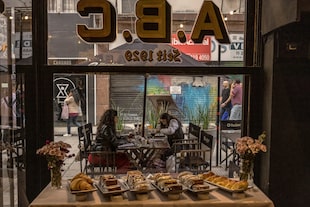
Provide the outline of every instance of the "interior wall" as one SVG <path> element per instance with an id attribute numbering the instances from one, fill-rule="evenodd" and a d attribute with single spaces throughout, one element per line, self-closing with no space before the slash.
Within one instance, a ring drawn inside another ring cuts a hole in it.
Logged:
<path id="1" fill-rule="evenodd" d="M 310 150 L 307 149 L 310 143 L 308 136 L 310 132 L 310 125 L 309 112 L 310 98 L 307 91 L 307 87 L 310 74 L 310 61 L 306 51 L 304 45 L 309 46 L 309 24 L 303 21 L 292 24 L 273 32 L 267 37 L 265 37 L 264 48 L 264 61 L 265 81 L 264 85 L 265 89 L 264 115 L 263 122 L 268 133 L 269 143 L 270 166 L 269 175 L 262 165 L 262 177 L 267 180 L 262 180 L 265 189 L 269 183 L 269 196 L 273 201 L 276 206 L 287 207 L 291 206 L 298 207 L 303 207 L 305 203 L 310 202 L 309 192 L 310 188 L 310 176 L 309 178 L 310 166 L 308 160 L 310 156 Z M 286 46 L 294 42 L 296 46 L 296 50 L 289 50 Z"/>

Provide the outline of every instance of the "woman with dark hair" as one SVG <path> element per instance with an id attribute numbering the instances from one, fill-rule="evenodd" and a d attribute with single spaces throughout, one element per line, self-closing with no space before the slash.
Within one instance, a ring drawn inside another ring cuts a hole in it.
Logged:
<path id="1" fill-rule="evenodd" d="M 67 133 L 62 136 L 72 136 L 71 133 L 71 122 L 78 127 L 81 125 L 77 122 L 77 119 L 79 115 L 80 107 L 79 105 L 80 99 L 78 95 L 78 94 L 75 93 L 75 89 L 71 89 L 67 97 L 64 101 L 64 104 L 68 104 L 69 116 L 67 120 Z"/>
<path id="2" fill-rule="evenodd" d="M 98 151 L 105 151 L 116 152 L 117 147 L 119 142 L 119 138 L 116 134 L 116 124 L 118 121 L 117 111 L 113 109 L 108 109 L 102 116 L 98 125 L 95 143 L 93 150 Z M 130 162 L 128 158 L 125 153 L 118 152 L 115 157 L 115 161 L 117 169 L 129 169 L 130 165 Z M 107 162 L 101 157 L 90 154 L 88 158 L 89 162 L 92 164 L 101 164 L 103 165 Z"/>
<path id="3" fill-rule="evenodd" d="M 173 146 L 174 141 L 179 140 L 184 138 L 184 134 L 182 128 L 182 123 L 175 117 L 167 113 L 164 113 L 160 115 L 160 129 L 157 131 L 167 136 L 168 137 L 168 141 L 171 147 L 171 150 L 166 151 L 165 155 L 164 155 L 166 158 L 173 154 L 173 153 L 175 149 L 171 146 Z M 178 146 L 176 150 L 179 151 L 180 151 L 181 146 Z"/>

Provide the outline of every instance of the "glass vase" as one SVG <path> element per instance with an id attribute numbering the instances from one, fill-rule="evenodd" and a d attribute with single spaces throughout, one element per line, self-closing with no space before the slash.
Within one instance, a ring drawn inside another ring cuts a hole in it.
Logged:
<path id="1" fill-rule="evenodd" d="M 248 185 L 253 185 L 254 173 L 254 159 L 241 159 L 240 174 L 239 173 L 240 179 L 241 180 L 246 180 L 248 183 Z"/>
<path id="2" fill-rule="evenodd" d="M 50 169 L 51 179 L 51 185 L 52 189 L 61 189 L 62 187 L 62 181 L 61 168 L 60 166 L 56 166 Z"/>

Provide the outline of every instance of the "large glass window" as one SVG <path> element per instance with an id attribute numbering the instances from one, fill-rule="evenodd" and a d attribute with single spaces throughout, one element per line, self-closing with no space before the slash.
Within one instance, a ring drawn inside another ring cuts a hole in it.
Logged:
<path id="1" fill-rule="evenodd" d="M 185 133 L 190 123 L 194 124 L 209 132 L 217 139 L 214 143 L 220 143 L 221 135 L 218 131 L 222 121 L 230 121 L 232 112 L 236 112 L 237 116 L 232 118 L 239 123 L 236 133 L 240 136 L 241 132 L 241 115 L 243 108 L 243 95 L 239 96 L 239 100 L 228 100 L 234 87 L 238 84 L 239 92 L 243 90 L 242 84 L 246 81 L 244 75 L 211 75 L 201 72 L 194 75 L 178 74 L 173 74 L 173 70 L 189 67 L 205 68 L 217 66 L 242 67 L 244 63 L 243 57 L 245 6 L 244 0 L 223 1 L 221 0 L 211 1 L 215 4 L 209 12 L 213 12 L 218 9 L 222 14 L 217 18 L 227 29 L 230 44 L 220 43 L 214 35 L 209 34 L 204 36 L 199 43 L 191 41 L 191 35 L 196 25 L 196 21 L 200 14 L 205 14 L 204 0 L 191 1 L 183 0 L 174 1 L 170 0 L 165 1 L 172 7 L 167 6 L 165 12 L 170 11 L 161 23 L 170 26 L 168 38 L 146 43 L 145 38 L 148 34 L 141 34 L 141 30 L 155 27 L 146 25 L 138 30 L 139 19 L 136 5 L 143 1 L 133 0 L 111 0 L 103 15 L 95 11 L 82 17 L 77 12 L 55 14 L 49 9 L 48 14 L 48 64 L 52 69 L 54 65 L 73 65 L 84 70 L 88 66 L 97 66 L 88 73 L 75 74 L 61 73 L 54 74 L 54 123 L 56 135 L 56 127 L 66 128 L 66 123 L 60 116 L 64 99 L 68 93 L 69 89 L 78 88 L 84 100 L 81 104 L 83 114 L 79 119 L 79 123 L 92 123 L 95 129 L 99 122 L 101 116 L 107 109 L 112 108 L 118 110 L 119 120 L 117 127 L 125 133 L 134 130 L 137 126 L 141 125 L 143 136 L 148 136 L 150 129 L 155 128 L 160 114 L 166 112 L 175 116 L 183 123 Z M 105 74 L 99 71 L 107 66 L 120 66 L 126 71 L 127 66 L 171 67 L 169 75 L 157 73 L 146 74 L 143 69 L 136 73 L 134 67 L 130 67 L 130 73 L 113 73 L 110 67 Z M 218 155 L 222 154 L 221 145 L 217 145 L 214 149 L 216 165 L 224 164 L 225 160 Z M 152 14 L 156 15 L 163 11 L 159 8 L 147 10 Z M 62 1 L 63 8 L 72 1 Z M 76 134 L 76 126 L 72 128 L 71 133 Z M 233 103 L 237 103 L 238 108 L 233 109 Z M 183 31 L 183 41 L 180 35 L 179 31 Z M 79 34 L 77 25 L 82 25 Z M 85 37 L 81 31 L 87 31 Z M 211 21 L 208 17 L 204 21 Z M 100 35 L 107 35 L 105 39 Z M 153 36 L 158 35 L 154 31 Z M 94 36 L 89 36 L 93 32 Z"/>
<path id="2" fill-rule="evenodd" d="M 0 123 L 0 146 L 1 150 L 0 157 L 1 172 L 0 177 L 1 188 L 0 193 L 0 206 L 26 206 L 28 203 L 25 190 L 26 154 L 25 118 L 25 107 L 24 100 L 25 84 L 24 75 L 18 72 L 21 67 L 32 64 L 32 18 L 31 1 L 21 1 L 13 0 L 11 1 L 1 1 L 4 5 L 4 10 L 0 11 L 0 92 L 1 100 Z"/>

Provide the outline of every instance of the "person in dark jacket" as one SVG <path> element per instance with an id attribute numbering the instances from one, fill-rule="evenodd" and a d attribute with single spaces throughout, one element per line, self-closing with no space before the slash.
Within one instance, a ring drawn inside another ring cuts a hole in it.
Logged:
<path id="1" fill-rule="evenodd" d="M 184 138 L 184 134 L 182 128 L 182 123 L 175 117 L 167 113 L 164 113 L 160 115 L 160 129 L 157 131 L 160 132 L 160 133 L 165 135 L 168 137 L 168 141 L 170 145 L 171 149 L 167 150 L 164 155 L 163 159 L 164 159 L 170 156 L 174 153 L 174 150 L 178 151 L 177 152 L 181 150 L 181 146 L 180 145 L 175 148 L 174 149 L 173 143 L 178 140 L 180 140 Z"/>
<path id="2" fill-rule="evenodd" d="M 112 109 L 108 109 L 102 116 L 98 125 L 97 130 L 96 138 L 95 142 L 96 142 L 92 149 L 95 151 L 107 151 L 116 152 L 118 144 L 120 139 L 116 134 L 116 124 L 118 120 L 117 113 L 117 111 Z M 128 158 L 125 153 L 119 152 L 117 152 L 115 158 L 115 162 L 117 169 L 129 169 L 130 167 L 130 162 Z M 90 154 L 88 158 L 89 162 L 92 164 L 100 164 L 104 165 L 106 162 L 102 157 L 91 154 Z"/>

